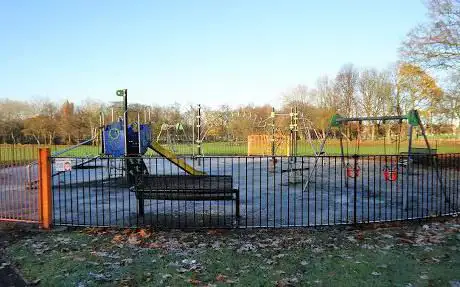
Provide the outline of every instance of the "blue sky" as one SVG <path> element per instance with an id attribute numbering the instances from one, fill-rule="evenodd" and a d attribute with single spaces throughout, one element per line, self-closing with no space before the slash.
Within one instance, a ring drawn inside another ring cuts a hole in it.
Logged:
<path id="1" fill-rule="evenodd" d="M 1 97 L 26 100 L 43 97 L 58 101 L 69 99 L 79 103 L 89 97 L 107 102 L 116 100 L 115 89 L 129 88 L 130 101 L 148 104 L 199 103 L 215 106 L 222 104 L 277 104 L 281 94 L 299 84 L 314 85 L 318 76 L 327 74 L 333 76 L 343 64 L 351 62 L 360 67 L 384 68 L 398 59 L 398 47 L 407 32 L 426 17 L 424 6 L 420 0 L 333 0 L 325 1 L 293 0 L 279 1 L 271 0 L 121 1 L 109 0 L 48 1 L 0 0 L 0 81 Z"/>

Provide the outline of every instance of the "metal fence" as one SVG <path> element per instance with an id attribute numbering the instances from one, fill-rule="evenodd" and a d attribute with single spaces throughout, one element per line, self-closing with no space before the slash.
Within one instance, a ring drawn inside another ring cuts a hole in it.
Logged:
<path id="1" fill-rule="evenodd" d="M 453 214 L 459 211 L 460 185 L 460 154 L 441 155 L 385 156 L 366 156 L 342 157 L 338 156 L 306 157 L 238 157 L 217 156 L 196 158 L 186 157 L 181 158 L 195 169 L 205 172 L 205 175 L 188 175 L 174 164 L 164 158 L 148 157 L 123 159 L 119 158 L 71 158 L 72 171 L 57 171 L 57 163 L 53 164 L 53 224 L 58 225 L 91 226 L 119 226 L 126 227 L 145 226 L 175 228 L 221 227 L 226 228 L 314 226 L 323 225 L 352 224 L 414 219 Z"/>
<path id="2" fill-rule="evenodd" d="M 38 148 L 25 147 L 16 145 L 0 145 L 0 220 L 7 221 L 38 222 L 38 192 L 37 188 L 38 178 L 38 167 L 35 162 L 38 152 Z"/>

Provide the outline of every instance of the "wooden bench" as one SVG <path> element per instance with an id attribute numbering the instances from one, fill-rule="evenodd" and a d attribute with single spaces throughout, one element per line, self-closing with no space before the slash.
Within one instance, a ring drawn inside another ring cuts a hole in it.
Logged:
<path id="1" fill-rule="evenodd" d="M 411 161 L 412 163 L 421 164 L 426 164 L 430 162 L 431 162 L 431 157 L 428 156 L 431 155 L 436 155 L 437 153 L 437 149 L 430 148 L 432 149 L 424 148 L 412 147 L 411 151 L 412 153 Z M 403 157 L 402 156 L 401 160 L 407 160 L 409 155 L 408 152 L 402 152 L 400 153 Z"/>
<path id="2" fill-rule="evenodd" d="M 144 215 L 144 199 L 167 200 L 212 201 L 225 201 L 230 200 L 235 201 L 235 215 L 240 218 L 240 199 L 239 190 L 233 187 L 233 180 L 232 176 L 224 175 L 142 175 L 137 178 L 137 183 L 131 189 L 136 195 L 138 202 L 139 214 Z"/>

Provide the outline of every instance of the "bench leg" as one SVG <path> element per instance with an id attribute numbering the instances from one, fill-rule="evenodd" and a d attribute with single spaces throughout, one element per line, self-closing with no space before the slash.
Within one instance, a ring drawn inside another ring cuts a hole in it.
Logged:
<path id="1" fill-rule="evenodd" d="M 140 216 L 144 216 L 144 199 L 138 199 L 138 213 Z"/>
<path id="2" fill-rule="evenodd" d="M 239 190 L 236 194 L 235 205 L 235 211 L 237 219 L 241 218 L 240 217 L 240 199 Z"/>

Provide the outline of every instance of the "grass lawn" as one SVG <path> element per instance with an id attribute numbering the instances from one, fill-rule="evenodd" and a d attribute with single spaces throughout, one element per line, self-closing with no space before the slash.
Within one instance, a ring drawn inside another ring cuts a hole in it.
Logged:
<path id="1" fill-rule="evenodd" d="M 442 222 L 421 223 L 396 226 L 369 226 L 361 230 L 345 227 L 286 230 L 257 230 L 229 231 L 215 230 L 196 232 L 137 230 L 83 229 L 70 231 L 32 232 L 22 233 L 3 225 L 3 232 L 11 236 L 5 249 L 6 258 L 19 269 L 28 281 L 39 281 L 42 286 L 264 286 L 458 286 L 460 278 L 460 220 L 455 218 Z"/>
<path id="2" fill-rule="evenodd" d="M 38 145 L 0 145 L 0 163 L 21 162 L 33 161 L 37 159 L 38 149 Z M 202 153 L 206 156 L 247 156 L 247 143 L 216 142 L 202 143 Z M 397 154 L 397 150 L 395 144 L 387 143 L 385 149 L 383 141 L 371 141 L 361 143 L 359 150 L 359 154 L 381 155 L 385 154 Z M 97 146 L 83 145 L 59 155 L 62 157 L 90 157 L 98 155 L 101 149 Z M 437 148 L 437 153 L 460 153 L 460 141 L 432 140 L 431 142 L 432 148 Z M 177 144 L 169 147 L 174 152 L 181 155 L 189 155 L 193 154 L 193 147 L 189 144 Z M 341 155 L 340 146 L 338 140 L 331 140 L 326 143 L 325 150 L 326 154 L 331 155 Z M 309 142 L 299 141 L 297 154 L 300 156 L 310 156 L 315 154 Z M 62 151 L 70 146 L 57 145 L 59 146 L 50 146 L 52 153 Z M 348 144 L 348 154 L 351 155 L 357 152 L 355 144 Z M 413 147 L 425 147 L 424 141 L 416 141 Z M 407 142 L 401 143 L 400 152 L 407 151 Z M 153 151 L 149 150 L 146 155 L 155 155 Z M 347 155 L 347 145 L 344 143 L 345 153 Z M 319 149 L 320 142 L 314 143 Z M 276 154 L 285 156 L 287 154 Z"/>

